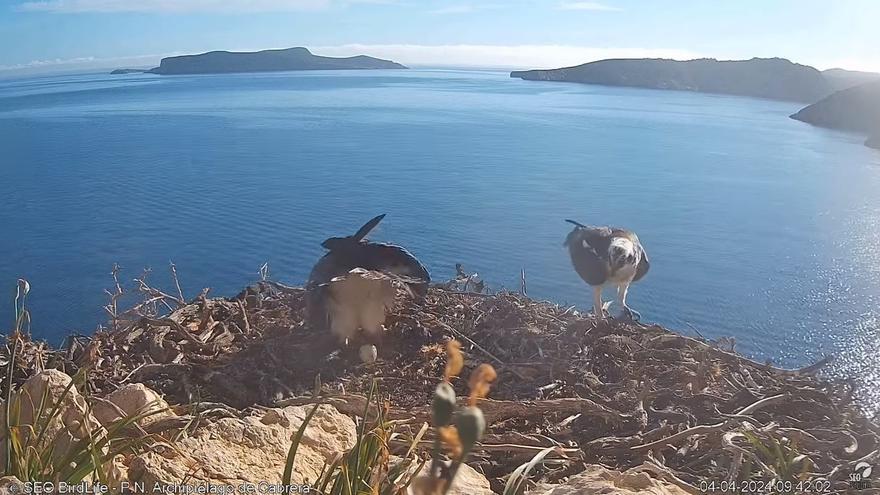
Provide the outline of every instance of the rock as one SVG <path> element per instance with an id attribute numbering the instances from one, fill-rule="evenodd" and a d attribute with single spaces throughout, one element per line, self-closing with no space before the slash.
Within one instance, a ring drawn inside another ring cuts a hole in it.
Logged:
<path id="1" fill-rule="evenodd" d="M 880 133 L 870 137 L 865 143 L 866 146 L 876 149 L 880 149 Z"/>
<path id="2" fill-rule="evenodd" d="M 20 494 L 24 492 L 22 482 L 13 476 L 5 476 L 0 479 L 0 495 L 16 495 Z"/>
<path id="3" fill-rule="evenodd" d="M 205 484 L 280 483 L 288 451 L 293 437 L 312 406 L 289 406 L 282 409 L 272 409 L 241 418 L 225 418 L 199 429 L 191 436 L 179 440 L 175 445 L 175 449 L 162 455 L 156 452 L 149 452 L 133 459 L 128 472 L 129 479 L 134 482 L 140 481 L 151 487 L 157 482 L 164 484 L 176 484 L 187 478 L 187 484 Z M 336 455 L 352 448 L 356 440 L 356 430 L 354 422 L 331 406 L 324 405 L 319 408 L 306 429 L 296 457 L 291 483 L 315 482 L 327 461 Z"/>
<path id="4" fill-rule="evenodd" d="M 140 383 L 126 385 L 113 392 L 103 399 L 95 402 L 93 409 L 93 413 L 100 423 L 106 427 L 125 416 L 133 416 L 151 412 L 152 414 L 140 420 L 139 425 L 144 426 L 150 424 L 160 419 L 176 415 L 169 408 L 168 404 L 159 394 Z"/>
<path id="5" fill-rule="evenodd" d="M 484 475 L 464 463 L 459 469 L 450 489 L 447 493 L 449 495 L 493 495 L 488 479 Z"/>
<path id="6" fill-rule="evenodd" d="M 462 464 L 447 494 L 448 495 L 493 495 L 488 479 L 483 475 L 466 464 Z M 408 493 L 411 495 L 420 495 L 423 493 L 429 493 L 428 487 L 431 486 L 427 473 L 429 464 L 427 464 L 416 478 L 413 479 L 411 485 L 412 489 Z"/>
<path id="7" fill-rule="evenodd" d="M 56 404 L 60 404 L 57 414 L 48 422 L 40 444 L 32 446 L 40 451 L 53 444 L 53 459 L 60 459 L 67 455 L 75 442 L 88 436 L 89 432 L 97 433 L 103 430 L 102 426 L 92 414 L 88 413 L 85 399 L 72 384 L 72 378 L 61 371 L 52 369 L 39 372 L 28 379 L 14 395 L 13 400 L 19 403 L 19 413 L 16 418 L 11 418 L 11 423 L 19 425 L 33 425 L 37 414 L 45 419 Z M 0 448 L 0 465 L 6 465 L 6 451 Z M 0 409 L 0 421 L 5 421 L 3 409 Z M 5 434 L 0 429 L 0 441 L 5 441 Z M 25 442 L 29 442 L 25 434 Z"/>
<path id="8" fill-rule="evenodd" d="M 676 486 L 655 478 L 648 472 L 637 467 L 623 472 L 610 470 L 598 465 L 589 465 L 585 471 L 570 478 L 567 482 L 560 484 L 542 484 L 529 491 L 526 495 L 582 495 L 605 494 L 628 495 L 634 494 L 651 495 L 689 495 L 686 491 Z"/>

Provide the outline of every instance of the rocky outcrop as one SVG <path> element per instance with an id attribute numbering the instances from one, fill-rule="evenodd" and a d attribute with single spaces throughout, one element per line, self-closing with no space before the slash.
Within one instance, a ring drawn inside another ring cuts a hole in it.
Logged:
<path id="1" fill-rule="evenodd" d="M 542 484 L 527 492 L 528 495 L 592 495 L 605 494 L 628 495 L 689 495 L 686 491 L 676 486 L 657 479 L 648 472 L 639 468 L 635 468 L 622 472 L 610 470 L 598 465 L 589 465 L 585 471 L 568 479 L 564 484 Z"/>
<path id="2" fill-rule="evenodd" d="M 116 390 L 103 399 L 96 399 L 92 412 L 102 425 L 107 427 L 114 422 L 126 417 L 145 416 L 137 422 L 142 426 L 149 425 L 160 419 L 175 415 L 170 410 L 168 404 L 159 394 L 140 383 L 135 384 L 128 384 Z"/>
<path id="3" fill-rule="evenodd" d="M 13 476 L 5 476 L 0 479 L 0 495 L 17 495 L 23 493 L 23 486 L 22 482 Z"/>
<path id="4" fill-rule="evenodd" d="M 876 81 L 837 92 L 817 102 L 802 109 L 790 117 L 794 119 L 820 127 L 864 133 L 871 136 L 865 144 L 872 147 L 877 147 L 880 136 L 880 81 Z"/>
<path id="5" fill-rule="evenodd" d="M 146 72 L 163 75 L 184 74 L 235 73 L 246 72 L 288 71 L 302 70 L 406 69 L 402 64 L 363 55 L 342 58 L 315 56 L 305 47 L 295 47 L 295 48 L 249 52 L 214 51 L 195 55 L 187 55 L 163 58 L 159 66 Z"/>
<path id="6" fill-rule="evenodd" d="M 701 59 L 685 61 L 662 59 L 613 59 L 596 61 L 572 67 L 547 70 L 513 71 L 510 76 L 527 80 L 572 82 L 616 86 L 624 86 L 738 95 L 792 101 L 813 102 L 831 93 L 832 88 L 819 71 L 812 67 L 794 63 L 783 58 L 754 58 L 749 60 L 723 61 L 712 59 Z"/>
<path id="7" fill-rule="evenodd" d="M 266 482 L 272 484 L 280 484 L 288 451 L 293 437 L 305 418 L 311 406 L 289 406 L 281 409 L 271 409 L 241 418 L 224 418 L 197 430 L 192 435 L 179 440 L 172 451 L 160 453 L 149 452 L 136 458 L 131 462 L 128 473 L 130 480 L 152 486 L 157 482 L 164 484 L 177 484 L 187 479 L 189 484 L 234 484 Z M 306 429 L 303 440 L 298 450 L 291 483 L 315 482 L 326 463 L 336 455 L 353 448 L 356 438 L 355 423 L 330 405 L 320 407 Z"/>
<path id="8" fill-rule="evenodd" d="M 844 130 L 863 132 L 880 131 L 880 81 L 865 84 L 837 92 L 821 100 L 802 109 L 791 116 L 791 118 L 822 127 Z"/>
<path id="9" fill-rule="evenodd" d="M 52 409 L 58 404 L 58 412 L 46 423 L 44 431 L 38 444 L 30 444 L 38 439 L 28 437 L 29 428 L 21 428 L 23 445 L 32 445 L 39 453 L 51 445 L 53 459 L 61 459 L 66 456 L 77 441 L 88 437 L 89 433 L 97 433 L 102 431 L 102 426 L 90 412 L 84 398 L 72 383 L 71 377 L 58 370 L 51 369 L 39 372 L 29 378 L 14 395 L 12 399 L 18 406 L 18 414 L 10 419 L 11 425 L 34 425 L 37 418 L 42 422 L 48 418 Z M 0 449 L 0 465 L 5 465 L 6 453 L 4 449 Z M 5 421 L 5 410 L 0 407 L 0 421 Z M 0 428 L 0 441 L 5 441 L 5 432 Z"/>
<path id="10" fill-rule="evenodd" d="M 493 495 L 488 479 L 482 474 L 465 464 L 461 464 L 452 485 L 446 493 L 449 495 Z M 429 487 L 433 485 L 427 473 L 427 468 L 424 468 L 412 481 L 409 495 L 420 495 L 426 493 L 431 493 Z"/>

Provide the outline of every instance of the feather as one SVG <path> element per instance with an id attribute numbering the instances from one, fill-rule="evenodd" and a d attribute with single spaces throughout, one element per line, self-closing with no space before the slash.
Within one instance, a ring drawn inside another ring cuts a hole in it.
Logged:
<path id="1" fill-rule="evenodd" d="M 590 285 L 600 286 L 610 281 L 634 281 L 644 277 L 650 267 L 646 254 L 636 234 L 625 229 L 587 226 L 572 220 L 565 220 L 576 227 L 567 235 L 564 245 L 568 247 L 573 266 L 581 278 Z M 628 280 L 631 272 L 632 279 Z"/>
<path id="2" fill-rule="evenodd" d="M 379 333 L 390 298 L 392 303 L 397 286 L 406 289 L 409 295 L 425 296 L 430 280 L 430 273 L 409 251 L 397 245 L 373 242 L 364 239 L 368 233 L 378 225 L 385 216 L 384 214 L 373 218 L 361 227 L 353 236 L 329 238 L 321 244 L 329 251 L 317 261 L 311 272 L 306 286 L 308 315 L 311 325 L 321 328 L 328 328 L 342 340 L 347 339 L 360 328 L 371 334 Z"/>

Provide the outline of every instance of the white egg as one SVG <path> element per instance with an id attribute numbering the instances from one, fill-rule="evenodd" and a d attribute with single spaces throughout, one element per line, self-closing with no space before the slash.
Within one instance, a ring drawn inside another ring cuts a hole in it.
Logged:
<path id="1" fill-rule="evenodd" d="M 377 360 L 378 352 L 376 345 L 362 345 L 359 350 L 359 354 L 362 361 L 367 364 L 375 362 Z"/>

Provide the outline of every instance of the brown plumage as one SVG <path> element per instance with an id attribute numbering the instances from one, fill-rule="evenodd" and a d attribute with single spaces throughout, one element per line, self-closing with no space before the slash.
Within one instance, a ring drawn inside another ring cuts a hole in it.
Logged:
<path id="1" fill-rule="evenodd" d="M 651 268 L 648 257 L 636 234 L 629 230 L 607 227 L 591 227 L 572 220 L 565 220 L 576 226 L 567 236 L 564 245 L 568 248 L 572 263 L 576 271 L 583 280 L 593 287 L 593 304 L 595 315 L 605 316 L 605 306 L 602 302 L 602 290 L 607 286 L 612 285 L 617 287 L 618 303 L 622 312 L 627 316 L 637 318 L 641 316 L 626 305 L 626 298 L 630 284 L 643 278 Z"/>
<path id="2" fill-rule="evenodd" d="M 368 241 L 365 237 L 386 215 L 380 215 L 370 220 L 352 236 L 329 238 L 321 244 L 329 251 L 315 264 L 307 283 L 308 313 L 310 324 L 322 328 L 328 328 L 342 345 L 357 340 L 377 343 L 383 334 L 386 311 L 393 306 L 399 288 L 404 289 L 402 294 L 424 294 L 430 281 L 430 276 L 426 268 L 407 250 L 399 246 Z"/>

